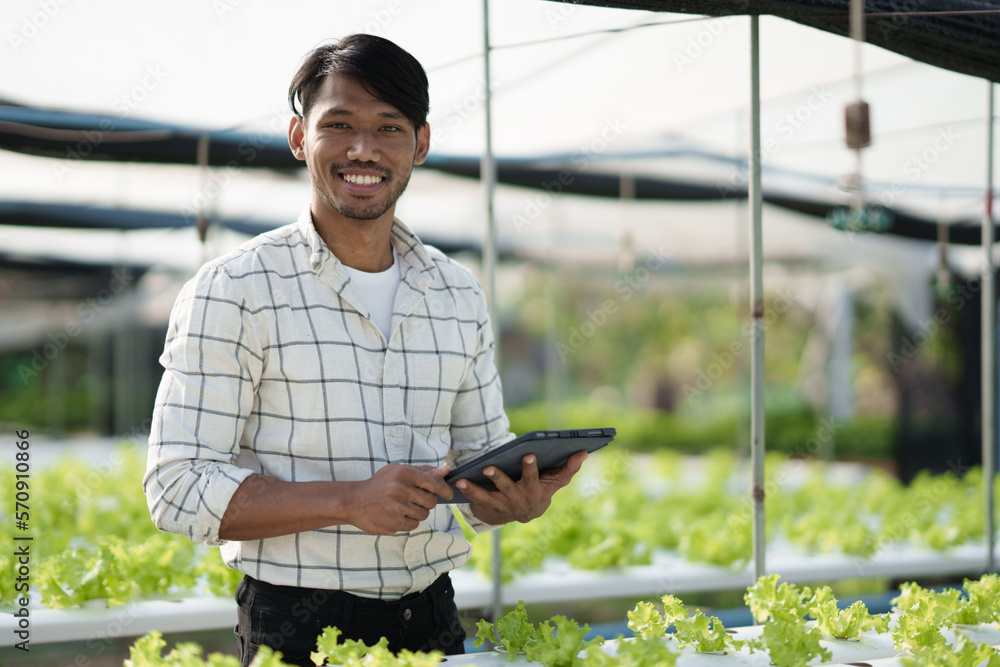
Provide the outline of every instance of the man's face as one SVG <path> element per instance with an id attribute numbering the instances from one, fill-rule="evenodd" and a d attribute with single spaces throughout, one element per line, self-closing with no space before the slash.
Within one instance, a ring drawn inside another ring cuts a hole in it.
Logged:
<path id="1" fill-rule="evenodd" d="M 396 201 L 407 185 L 413 166 L 425 160 L 429 146 L 429 126 L 425 125 L 415 133 L 414 124 L 395 107 L 371 95 L 357 77 L 340 74 L 331 74 L 326 77 L 306 117 L 293 117 L 289 130 L 289 143 L 295 157 L 306 161 L 311 177 L 314 194 L 314 214 L 338 215 L 352 220 L 375 220 L 387 215 L 391 220 Z M 317 205 L 326 211 L 315 211 Z"/>

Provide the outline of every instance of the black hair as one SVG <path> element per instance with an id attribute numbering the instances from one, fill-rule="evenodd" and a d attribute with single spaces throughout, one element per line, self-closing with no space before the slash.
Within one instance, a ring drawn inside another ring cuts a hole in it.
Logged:
<path id="1" fill-rule="evenodd" d="M 288 92 L 288 102 L 293 112 L 305 116 L 312 105 L 325 76 L 332 73 L 353 75 L 361 79 L 373 95 L 397 108 L 419 129 L 425 125 L 429 109 L 428 81 L 424 69 L 412 55 L 391 41 L 370 34 L 353 34 L 337 42 L 319 47 L 310 52 L 292 80 Z M 296 103 L 301 103 L 301 113 Z"/>

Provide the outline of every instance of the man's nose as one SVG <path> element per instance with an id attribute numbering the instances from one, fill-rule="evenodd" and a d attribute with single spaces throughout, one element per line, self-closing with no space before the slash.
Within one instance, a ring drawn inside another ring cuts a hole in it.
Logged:
<path id="1" fill-rule="evenodd" d="M 348 159 L 361 162 L 378 162 L 380 158 L 380 151 L 379 151 L 376 138 L 367 132 L 357 132 L 352 136 L 352 140 L 347 155 Z"/>

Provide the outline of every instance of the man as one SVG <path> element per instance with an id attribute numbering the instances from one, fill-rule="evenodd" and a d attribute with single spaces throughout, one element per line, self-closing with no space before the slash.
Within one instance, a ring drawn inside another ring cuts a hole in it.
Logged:
<path id="1" fill-rule="evenodd" d="M 310 53 L 288 89 L 293 113 L 287 137 L 293 154 L 307 165 L 312 183 L 311 201 L 296 223 L 258 237 L 231 254 L 206 264 L 181 292 L 175 305 L 161 362 L 166 368 L 156 401 L 144 487 L 156 526 L 220 547 L 226 563 L 246 575 L 237 589 L 239 654 L 246 666 L 262 644 L 281 651 L 289 663 L 309 665 L 317 634 L 326 626 L 338 626 L 347 637 L 373 643 L 385 635 L 393 650 L 408 648 L 461 653 L 463 640 L 448 571 L 466 562 L 470 548 L 445 501 L 454 493 L 443 477 L 453 464 L 510 439 L 493 352 L 491 329 L 482 289 L 468 271 L 418 240 L 393 214 L 413 167 L 425 161 L 429 145 L 427 78 L 418 61 L 394 44 L 371 35 L 354 35 Z M 465 480 L 457 483 L 471 503 L 458 507 L 477 532 L 511 521 L 528 521 L 544 513 L 555 491 L 568 483 L 587 455 L 580 451 L 560 470 L 539 474 L 533 456 L 524 457 L 522 478 L 516 483 L 496 469 L 487 469 L 498 489 L 492 493 Z"/>

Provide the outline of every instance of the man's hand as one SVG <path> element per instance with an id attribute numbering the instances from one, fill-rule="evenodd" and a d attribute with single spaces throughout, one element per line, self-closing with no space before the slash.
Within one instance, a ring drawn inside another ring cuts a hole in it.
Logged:
<path id="1" fill-rule="evenodd" d="M 420 521 L 426 519 L 439 498 L 450 499 L 453 495 L 452 489 L 443 479 L 450 469 L 446 466 L 436 467 L 389 464 L 364 481 L 336 481 L 288 482 L 255 473 L 246 478 L 236 490 L 222 519 L 219 534 L 222 540 L 253 540 L 286 535 L 338 525 L 350 524 L 372 534 L 386 535 L 415 529 Z"/>
<path id="2" fill-rule="evenodd" d="M 387 535 L 415 529 L 421 521 L 427 518 L 439 499 L 450 499 L 453 495 L 452 488 L 442 479 L 449 471 L 449 467 L 413 466 L 391 463 L 381 468 L 368 480 L 351 484 L 348 500 L 350 510 L 349 523 L 368 533 L 379 535 Z"/>
<path id="3" fill-rule="evenodd" d="M 516 482 L 496 467 L 488 465 L 483 472 L 497 486 L 497 491 L 491 492 L 467 480 L 457 480 L 456 485 L 471 503 L 470 509 L 475 516 L 486 523 L 495 525 L 515 521 L 525 523 L 542 515 L 547 509 L 555 492 L 569 483 L 572 478 L 580 469 L 588 453 L 582 449 L 570 457 L 562 467 L 539 474 L 535 455 L 528 454 L 522 460 L 522 474 L 520 480 Z"/>

